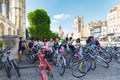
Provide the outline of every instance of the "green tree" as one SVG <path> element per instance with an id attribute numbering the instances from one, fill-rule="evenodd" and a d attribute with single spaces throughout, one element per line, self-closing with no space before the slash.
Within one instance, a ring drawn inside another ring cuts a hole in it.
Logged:
<path id="1" fill-rule="evenodd" d="M 29 33 L 31 36 L 31 37 L 35 38 L 39 38 L 42 39 L 44 37 L 48 38 L 53 37 L 51 38 L 55 37 L 58 37 L 58 35 L 54 33 L 50 30 L 50 21 L 51 23 L 50 18 L 45 10 L 41 9 L 38 9 L 34 11 L 27 14 L 29 15 L 27 15 L 30 25 L 28 29 Z"/>
<path id="2" fill-rule="evenodd" d="M 0 48 L 2 48 L 2 40 L 0 40 Z"/>

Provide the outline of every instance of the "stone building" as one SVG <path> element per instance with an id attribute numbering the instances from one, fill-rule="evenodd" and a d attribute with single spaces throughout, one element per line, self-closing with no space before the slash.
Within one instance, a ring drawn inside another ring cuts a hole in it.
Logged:
<path id="1" fill-rule="evenodd" d="M 25 39 L 25 33 L 26 25 L 25 21 L 26 23 L 25 16 L 26 18 L 25 13 L 26 13 L 25 10 L 25 0 L 0 0 L 0 36 L 5 35 L 16 35 L 23 36 Z"/>
<path id="2" fill-rule="evenodd" d="M 74 36 L 75 40 L 76 38 L 80 38 L 84 37 L 84 18 L 79 16 L 75 16 L 74 21 Z"/>
<path id="3" fill-rule="evenodd" d="M 119 3 L 110 9 L 108 14 L 107 15 L 108 31 L 108 33 L 109 37 L 114 38 L 114 36 L 119 37 L 120 37 L 120 1 Z"/>
<path id="4" fill-rule="evenodd" d="M 59 37 L 63 39 L 64 38 L 64 34 L 63 30 L 61 26 L 59 26 L 58 29 L 58 33 Z"/>
<path id="5" fill-rule="evenodd" d="M 90 22 L 88 25 L 88 27 L 90 31 L 90 35 L 95 36 L 93 37 L 98 37 L 98 35 L 100 39 L 106 39 L 108 35 L 108 28 L 107 21 L 102 21 L 100 20 L 96 22 Z"/>

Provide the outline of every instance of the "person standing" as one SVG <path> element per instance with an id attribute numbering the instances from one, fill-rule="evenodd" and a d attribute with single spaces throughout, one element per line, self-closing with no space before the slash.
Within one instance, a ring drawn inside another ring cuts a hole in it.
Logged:
<path id="1" fill-rule="evenodd" d="M 19 63 L 21 60 L 23 55 L 24 47 L 24 42 L 23 37 L 18 38 L 20 39 L 19 44 L 18 51 Z"/>

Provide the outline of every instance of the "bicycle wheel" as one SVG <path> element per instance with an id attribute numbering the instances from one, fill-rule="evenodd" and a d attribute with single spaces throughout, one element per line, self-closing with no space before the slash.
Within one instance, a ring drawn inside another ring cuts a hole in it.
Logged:
<path id="1" fill-rule="evenodd" d="M 105 59 L 97 55 L 96 54 L 95 59 L 96 63 L 101 66 L 105 68 L 109 68 L 109 64 L 107 63 Z"/>
<path id="2" fill-rule="evenodd" d="M 101 51 L 100 54 L 101 57 L 105 59 L 107 63 L 110 63 L 112 61 L 112 57 L 109 52 L 105 51 L 106 52 Z"/>
<path id="3" fill-rule="evenodd" d="M 2 65 L 0 63 L 0 71 L 2 69 Z"/>
<path id="4" fill-rule="evenodd" d="M 34 67 L 39 74 L 40 72 L 40 70 L 38 66 L 40 65 L 38 64 L 40 63 L 36 62 L 34 63 Z"/>
<path id="5" fill-rule="evenodd" d="M 65 71 L 65 65 L 66 67 L 65 63 L 66 65 L 65 60 L 65 58 L 61 56 L 59 60 L 58 61 L 58 72 L 60 76 L 64 76 L 63 75 Z"/>
<path id="6" fill-rule="evenodd" d="M 18 65 L 17 64 L 13 59 L 12 61 L 13 65 L 18 75 L 19 78 L 21 76 Z"/>
<path id="7" fill-rule="evenodd" d="M 92 59 L 91 61 L 90 59 L 91 69 L 94 70 L 96 69 L 96 64 L 95 60 Z"/>
<path id="8" fill-rule="evenodd" d="M 115 56 L 115 60 L 120 64 L 120 52 L 116 52 Z"/>
<path id="9" fill-rule="evenodd" d="M 8 66 L 7 62 L 4 62 L 3 65 L 4 68 L 9 79 L 10 77 L 11 79 L 10 69 L 9 64 Z"/>
<path id="10" fill-rule="evenodd" d="M 27 51 L 25 52 L 26 58 L 28 63 L 33 64 L 35 61 L 35 57 L 33 53 L 34 52 Z"/>
<path id="11" fill-rule="evenodd" d="M 89 61 L 85 60 L 83 61 L 81 61 L 80 64 L 80 72 L 83 73 L 88 73 L 86 72 L 90 71 L 91 67 L 91 63 Z"/>
<path id="12" fill-rule="evenodd" d="M 54 53 L 52 55 L 52 62 L 55 66 L 57 62 L 57 55 L 58 54 Z"/>
<path id="13" fill-rule="evenodd" d="M 53 72 L 51 71 L 49 72 L 46 68 L 45 70 L 45 74 L 48 80 L 54 80 Z"/>
<path id="14" fill-rule="evenodd" d="M 83 62 L 80 62 L 80 64 L 75 65 L 72 70 L 72 75 L 77 78 L 80 78 L 86 75 L 88 70 L 84 68 L 87 68 L 85 67 L 84 67 Z M 84 72 L 83 73 L 83 71 L 84 71 Z"/>

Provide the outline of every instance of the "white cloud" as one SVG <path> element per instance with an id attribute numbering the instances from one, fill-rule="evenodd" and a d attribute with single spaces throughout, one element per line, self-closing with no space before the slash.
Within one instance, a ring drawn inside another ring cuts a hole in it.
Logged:
<path id="1" fill-rule="evenodd" d="M 58 19 L 69 18 L 71 16 L 68 14 L 57 14 L 59 15 L 54 15 L 54 19 Z"/>
<path id="2" fill-rule="evenodd" d="M 51 20 L 51 23 L 56 23 L 58 21 L 54 20 Z"/>

